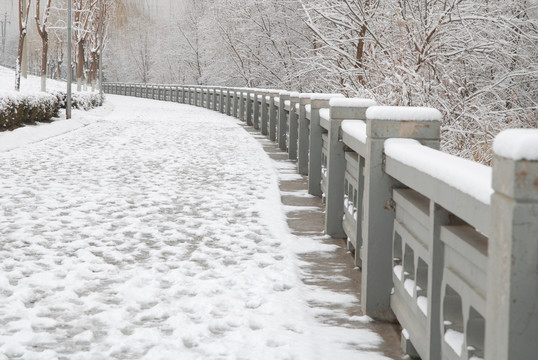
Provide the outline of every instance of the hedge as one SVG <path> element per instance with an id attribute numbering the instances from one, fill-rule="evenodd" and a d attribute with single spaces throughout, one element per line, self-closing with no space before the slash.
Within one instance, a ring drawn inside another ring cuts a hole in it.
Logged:
<path id="1" fill-rule="evenodd" d="M 24 125 L 39 122 L 52 121 L 54 117 L 58 116 L 59 108 L 66 108 L 66 93 L 61 91 L 54 91 L 50 93 L 37 92 L 33 93 L 26 93 L 4 92 L 0 92 L 0 131 L 11 130 Z M 102 105 L 102 100 L 99 93 L 82 93 L 76 92 L 72 94 L 72 108 L 87 110 Z"/>

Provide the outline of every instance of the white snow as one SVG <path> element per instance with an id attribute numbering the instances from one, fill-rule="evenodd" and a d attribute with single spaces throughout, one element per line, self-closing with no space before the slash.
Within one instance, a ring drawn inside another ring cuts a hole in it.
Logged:
<path id="1" fill-rule="evenodd" d="M 290 92 L 289 94 L 291 98 L 299 98 L 300 94 L 299 92 Z"/>
<path id="2" fill-rule="evenodd" d="M 15 78 L 15 73 L 13 70 L 0 66 L 0 91 L 11 92 L 15 94 L 20 94 L 14 90 Z M 20 93 L 31 93 L 29 92 L 39 93 L 41 86 L 41 77 L 29 75 L 27 79 L 22 77 L 21 76 Z M 47 90 L 59 90 L 66 91 L 66 83 L 61 81 L 57 81 L 52 79 L 47 79 Z M 73 93 L 75 93 L 76 85 L 73 88 Z"/>
<path id="3" fill-rule="evenodd" d="M 363 143 L 366 143 L 367 136 L 366 127 L 366 123 L 362 120 L 344 120 L 341 124 L 342 131 L 348 134 Z"/>
<path id="4" fill-rule="evenodd" d="M 320 118 L 327 120 L 330 120 L 330 109 L 326 108 L 323 108 L 319 110 L 319 114 Z"/>
<path id="5" fill-rule="evenodd" d="M 538 161 L 538 129 L 508 129 L 510 130 L 505 130 L 498 134 L 494 141 L 493 149 L 496 154 L 509 159 L 518 160 L 523 160 Z"/>
<path id="6" fill-rule="evenodd" d="M 389 139 L 385 141 L 385 154 L 390 157 L 442 181 L 485 204 L 489 204 L 493 190 L 491 185 L 492 169 L 487 166 L 433 149 L 422 145 L 418 141 L 411 139 L 396 139 Z"/>
<path id="7" fill-rule="evenodd" d="M 86 126 L 55 137 L 48 137 L 71 129 L 60 126 L 49 129 L 46 141 L 22 131 L 13 132 L 17 146 L 0 154 L 2 194 L 0 198 L 0 353 L 10 358 L 35 359 L 58 359 L 116 358 L 131 359 L 325 359 L 387 359 L 374 351 L 383 340 L 370 330 L 321 325 L 307 301 L 338 303 L 353 301 L 352 297 L 305 285 L 302 280 L 293 237 L 287 227 L 278 189 L 276 171 L 259 143 L 238 125 L 238 121 L 224 115 L 185 105 L 109 95 L 105 107 L 85 113 L 74 112 L 74 120 Z M 315 241 L 301 239 L 302 248 L 316 248 Z M 51 125 L 35 127 L 43 130 Z"/>
<path id="8" fill-rule="evenodd" d="M 339 107 L 368 107 L 375 106 L 376 102 L 375 101 L 370 99 L 356 98 L 331 98 L 330 103 L 329 101 L 330 106 Z"/>
<path id="9" fill-rule="evenodd" d="M 464 338 L 464 334 L 455 330 L 451 329 L 449 329 L 445 332 L 444 337 L 444 339 L 447 344 L 451 347 L 458 356 L 462 356 L 461 355 L 463 348 Z"/>
<path id="10" fill-rule="evenodd" d="M 386 120 L 396 120 L 419 121 L 437 120 L 441 122 L 442 114 L 437 109 L 425 107 L 390 106 L 372 106 L 367 109 L 366 114 L 367 119 Z"/>
<path id="11" fill-rule="evenodd" d="M 311 100 L 326 100 L 328 101 L 333 98 L 342 98 L 345 96 L 341 94 L 334 94 L 318 93 L 314 93 L 309 96 Z"/>
<path id="12" fill-rule="evenodd" d="M 394 273 L 401 282 L 402 276 L 403 266 L 401 265 L 397 265 L 393 267 L 393 269 Z"/>
<path id="13" fill-rule="evenodd" d="M 410 279 L 405 279 L 404 283 L 404 287 L 408 294 L 412 297 L 414 296 L 415 282 L 414 280 Z"/>
<path id="14" fill-rule="evenodd" d="M 428 306 L 427 297 L 423 296 L 418 296 L 417 299 L 417 304 L 419 308 L 426 317 L 428 314 Z"/>

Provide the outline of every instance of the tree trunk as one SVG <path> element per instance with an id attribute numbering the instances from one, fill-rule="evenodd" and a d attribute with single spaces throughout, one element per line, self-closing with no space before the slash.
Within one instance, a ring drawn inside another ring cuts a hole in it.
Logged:
<path id="1" fill-rule="evenodd" d="M 81 91 L 82 82 L 84 75 L 83 69 L 84 67 L 84 40 L 80 40 L 78 43 L 78 49 L 77 70 L 77 91 Z"/>
<path id="2" fill-rule="evenodd" d="M 364 37 L 366 34 L 367 26 L 364 24 L 361 28 L 359 35 L 359 41 L 358 39 L 356 58 L 357 63 L 357 67 L 364 71 L 364 65 L 363 61 L 364 53 L 364 43 L 365 45 Z M 361 73 L 358 74 L 358 79 L 361 85 L 365 85 L 365 82 L 364 75 Z"/>
<path id="3" fill-rule="evenodd" d="M 15 75 L 15 89 L 16 91 L 20 91 L 20 83 L 21 71 L 23 52 L 23 48 L 25 36 L 26 34 L 24 30 L 19 36 L 18 47 L 17 55 L 17 59 Z"/>
<path id="4" fill-rule="evenodd" d="M 41 67 L 41 91 L 45 92 L 46 90 L 46 82 L 47 68 L 48 46 L 48 33 L 44 32 L 46 33 L 43 33 L 42 42 L 42 57 L 41 62 L 42 60 Z"/>

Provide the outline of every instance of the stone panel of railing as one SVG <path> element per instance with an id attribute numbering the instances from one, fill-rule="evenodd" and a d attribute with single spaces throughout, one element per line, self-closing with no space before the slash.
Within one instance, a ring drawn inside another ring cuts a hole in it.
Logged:
<path id="1" fill-rule="evenodd" d="M 339 94 L 301 94 L 278 90 L 192 86 L 103 84 L 107 93 L 173 101 L 200 106 L 234 116 L 259 130 L 289 153 L 290 159 L 297 159 L 298 173 L 308 175 L 309 193 L 326 199 L 326 234 L 346 239 L 356 264 L 362 268 L 361 306 L 363 312 L 377 319 L 397 320 L 403 325 L 402 348 L 410 355 L 432 360 L 437 359 L 532 359 L 538 352 L 538 209 L 538 130 L 513 130 L 502 133 L 495 141 L 495 156 L 492 168 L 439 152 L 441 114 L 435 109 L 375 106 L 371 99 L 343 99 Z"/>

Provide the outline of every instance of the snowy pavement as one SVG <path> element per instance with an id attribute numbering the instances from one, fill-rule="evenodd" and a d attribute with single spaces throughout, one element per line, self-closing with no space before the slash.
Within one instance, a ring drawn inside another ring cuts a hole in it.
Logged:
<path id="1" fill-rule="evenodd" d="M 373 359 L 387 359 L 374 351 L 382 341 L 378 335 L 366 329 L 354 329 L 321 324 L 308 304 L 313 293 L 301 280 L 300 261 L 295 250 L 298 244 L 286 225 L 275 166 L 255 140 L 232 118 L 206 110 L 178 104 L 108 95 L 106 106 L 79 116 L 93 119 L 77 130 L 0 153 L 0 359 Z M 314 240 L 308 243 L 301 243 L 312 251 L 323 250 Z M 319 302 L 339 295 L 321 292 Z"/>

